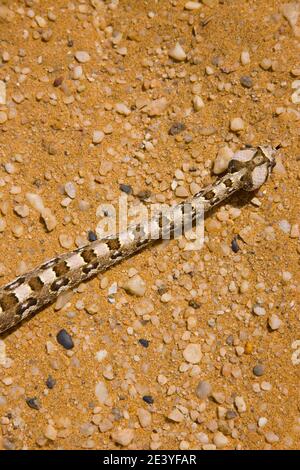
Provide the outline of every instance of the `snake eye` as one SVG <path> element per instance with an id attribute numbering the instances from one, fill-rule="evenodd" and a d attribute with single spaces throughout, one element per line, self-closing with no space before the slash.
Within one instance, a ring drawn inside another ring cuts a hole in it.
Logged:
<path id="1" fill-rule="evenodd" d="M 255 165 L 259 165 L 263 163 L 264 162 L 264 158 L 263 155 L 259 154 L 260 155 L 256 155 L 253 160 L 253 161 Z"/>

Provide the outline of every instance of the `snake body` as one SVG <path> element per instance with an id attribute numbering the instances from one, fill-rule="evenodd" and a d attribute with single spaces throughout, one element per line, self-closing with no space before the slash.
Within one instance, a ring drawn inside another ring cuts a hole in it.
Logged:
<path id="1" fill-rule="evenodd" d="M 92 242 L 71 252 L 63 254 L 46 262 L 32 271 L 17 278 L 0 289 L 0 333 L 7 330 L 53 301 L 64 291 L 75 286 L 100 272 L 104 271 L 113 265 L 139 251 L 157 239 L 162 239 L 168 229 L 171 237 L 175 234 L 176 227 L 180 227 L 183 223 L 184 216 L 187 206 L 193 222 L 195 222 L 199 213 L 199 206 L 205 213 L 240 189 L 251 191 L 258 189 L 267 179 L 275 163 L 275 150 L 270 147 L 260 147 L 237 151 L 229 163 L 227 173 L 211 185 L 198 192 L 193 198 L 172 208 L 165 218 L 160 215 L 155 216 L 150 222 L 133 226 L 113 237 L 109 237 Z"/>

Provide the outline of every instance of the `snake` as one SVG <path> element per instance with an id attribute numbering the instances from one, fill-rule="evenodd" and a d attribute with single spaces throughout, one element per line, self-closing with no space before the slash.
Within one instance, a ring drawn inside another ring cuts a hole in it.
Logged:
<path id="1" fill-rule="evenodd" d="M 181 228 L 184 222 L 186 212 L 190 215 L 191 222 L 194 224 L 198 217 L 200 207 L 204 214 L 239 190 L 254 191 L 260 188 L 267 180 L 275 164 L 275 156 L 277 148 L 266 145 L 236 151 L 229 162 L 226 172 L 212 183 L 199 191 L 191 198 L 171 207 L 167 215 L 157 214 L 148 221 L 132 225 L 117 234 L 93 241 L 86 245 L 48 260 L 35 269 L 16 278 L 11 282 L 0 288 L 0 334 L 16 325 L 26 318 L 40 311 L 46 306 L 55 301 L 62 292 L 73 288 L 97 274 L 103 272 L 120 261 L 133 255 L 151 244 L 155 240 L 164 239 L 168 232 L 171 238 L 175 235 L 176 229 Z"/>

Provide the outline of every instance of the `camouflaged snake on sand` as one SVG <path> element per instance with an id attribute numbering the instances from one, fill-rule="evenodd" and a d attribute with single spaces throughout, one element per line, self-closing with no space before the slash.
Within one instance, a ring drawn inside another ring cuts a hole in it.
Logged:
<path id="1" fill-rule="evenodd" d="M 153 239 L 163 239 L 167 229 L 170 233 L 170 236 L 174 235 L 176 228 L 183 225 L 185 211 L 188 205 L 192 223 L 197 219 L 200 206 L 205 213 L 230 196 L 238 190 L 253 191 L 265 183 L 275 164 L 275 154 L 276 150 L 270 147 L 257 147 L 236 152 L 229 164 L 225 175 L 200 191 L 191 199 L 172 208 L 165 218 L 160 214 L 149 221 L 130 227 L 125 231 L 113 236 L 98 240 L 80 248 L 47 261 L 32 271 L 20 276 L 0 289 L 0 333 L 7 330 L 53 301 L 64 291 L 73 287 L 137 252 L 153 242 Z"/>

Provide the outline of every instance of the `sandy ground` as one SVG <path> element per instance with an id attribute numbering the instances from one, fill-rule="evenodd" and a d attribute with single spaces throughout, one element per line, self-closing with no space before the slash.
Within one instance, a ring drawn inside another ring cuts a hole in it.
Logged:
<path id="1" fill-rule="evenodd" d="M 100 218 L 96 208 L 102 203 L 118 204 L 121 183 L 131 187 L 130 203 L 169 202 L 182 200 L 214 180 L 213 165 L 244 145 L 281 144 L 276 171 L 256 195 L 237 194 L 206 218 L 205 246 L 198 252 L 183 251 L 185 239 L 160 244 L 126 261 L 82 286 L 0 339 L 0 446 L 4 449 L 106 449 L 115 448 L 150 449 L 298 449 L 300 444 L 299 212 L 300 147 L 299 142 L 300 63 L 299 59 L 300 3 L 276 0 L 186 2 L 181 0 L 138 1 L 134 0 L 55 0 L 0 1 L 0 280 L 2 285 L 49 258 L 87 242 L 88 230 L 94 230 Z M 48 228 L 28 199 L 28 193 L 39 195 L 50 212 Z M 66 351 L 57 341 L 56 334 L 64 328 L 73 338 L 74 348 Z M 130 295 L 122 287 L 133 277 L 138 289 Z M 232 241 L 238 234 L 238 250 L 232 251 Z M 175 123 L 178 133 L 168 132 Z"/>

